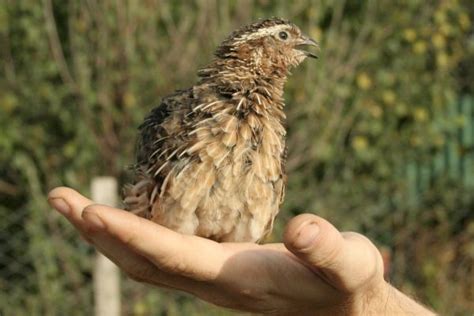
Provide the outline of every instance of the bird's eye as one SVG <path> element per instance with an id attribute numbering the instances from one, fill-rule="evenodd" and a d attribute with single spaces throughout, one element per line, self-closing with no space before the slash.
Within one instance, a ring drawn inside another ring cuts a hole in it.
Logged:
<path id="1" fill-rule="evenodd" d="M 285 40 L 288 39 L 289 36 L 287 32 L 283 31 L 281 31 L 278 35 L 281 40 Z"/>

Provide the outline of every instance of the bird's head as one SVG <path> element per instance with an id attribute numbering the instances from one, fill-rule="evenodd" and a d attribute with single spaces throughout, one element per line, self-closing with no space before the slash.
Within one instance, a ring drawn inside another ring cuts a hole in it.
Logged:
<path id="1" fill-rule="evenodd" d="M 243 27 L 232 33 L 218 48 L 215 55 L 220 59 L 234 59 L 244 63 L 253 71 L 260 75 L 269 74 L 277 74 L 286 75 L 289 69 L 296 66 L 308 57 L 316 58 L 318 56 L 308 50 L 308 46 L 313 46 L 318 47 L 317 42 L 304 35 L 296 25 L 288 21 L 278 18 L 274 18 L 259 21 Z"/>

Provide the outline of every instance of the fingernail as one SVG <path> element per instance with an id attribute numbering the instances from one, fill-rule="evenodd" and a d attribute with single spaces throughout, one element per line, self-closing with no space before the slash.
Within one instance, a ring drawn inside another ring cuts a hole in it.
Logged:
<path id="1" fill-rule="evenodd" d="M 83 215 L 83 217 L 85 221 L 89 227 L 95 230 L 101 230 L 105 228 L 105 226 L 103 222 L 97 214 L 93 212 L 89 211 L 85 211 Z"/>
<path id="2" fill-rule="evenodd" d="M 312 222 L 305 225 L 301 228 L 300 229 L 295 240 L 294 245 L 297 249 L 304 249 L 310 247 L 315 241 L 319 233 L 320 229 L 317 223 Z"/>
<path id="3" fill-rule="evenodd" d="M 50 198 L 49 201 L 52 207 L 53 207 L 62 214 L 65 215 L 67 215 L 70 211 L 70 206 L 61 198 Z"/>

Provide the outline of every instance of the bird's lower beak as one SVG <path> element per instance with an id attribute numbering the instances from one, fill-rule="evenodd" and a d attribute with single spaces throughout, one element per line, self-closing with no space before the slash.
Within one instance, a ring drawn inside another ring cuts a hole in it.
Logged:
<path id="1" fill-rule="evenodd" d="M 296 48 L 301 51 L 307 56 L 313 58 L 318 58 L 318 54 L 317 56 L 316 54 L 306 50 L 307 48 L 307 46 L 312 46 L 316 47 L 319 52 L 319 44 L 314 40 L 308 37 L 304 36 L 302 36 L 301 39 L 297 45 Z"/>

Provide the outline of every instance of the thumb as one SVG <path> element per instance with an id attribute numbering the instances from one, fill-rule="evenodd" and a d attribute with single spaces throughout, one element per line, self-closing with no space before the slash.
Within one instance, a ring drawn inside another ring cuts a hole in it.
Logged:
<path id="1" fill-rule="evenodd" d="M 292 219 L 287 226 L 284 235 L 284 241 L 286 248 L 299 258 L 305 264 L 332 286 L 344 292 L 352 292 L 366 284 L 383 278 L 383 266 L 380 254 L 372 243 L 365 237 L 356 233 L 341 233 L 331 224 L 322 218 L 311 214 L 303 214 Z"/>

